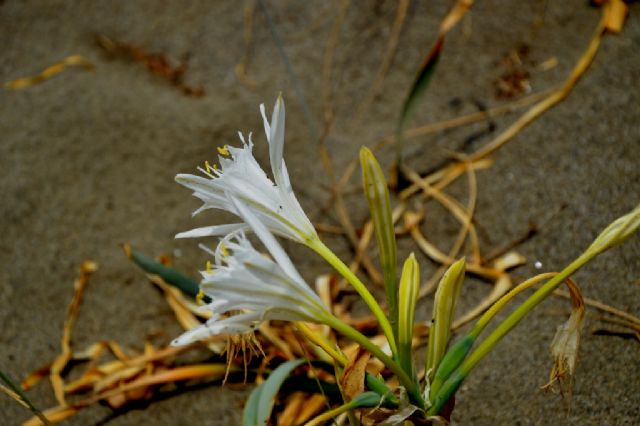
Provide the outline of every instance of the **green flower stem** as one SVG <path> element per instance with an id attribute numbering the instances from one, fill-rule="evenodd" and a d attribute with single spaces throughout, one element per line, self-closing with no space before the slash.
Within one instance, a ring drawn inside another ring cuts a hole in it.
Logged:
<path id="1" fill-rule="evenodd" d="M 398 353 L 395 338 L 390 323 L 382 309 L 373 296 L 362 282 L 341 259 L 336 256 L 320 239 L 315 239 L 308 242 L 309 247 L 321 256 L 339 272 L 353 287 L 370 309 L 378 321 L 383 332 L 389 343 L 389 345 L 394 356 Z"/>
<path id="2" fill-rule="evenodd" d="M 565 280 L 581 267 L 588 262 L 600 252 L 598 251 L 587 250 L 562 271 L 553 277 L 539 289 L 503 321 L 460 365 L 458 369 L 449 376 L 436 395 L 435 399 L 428 412 L 429 415 L 434 415 L 438 413 L 455 393 L 460 385 L 470 372 L 477 364 L 481 360 L 496 346 L 498 342 L 516 326 L 521 321 L 523 317 L 533 309 L 547 297 Z"/>
<path id="3" fill-rule="evenodd" d="M 299 321 L 294 323 L 299 332 L 309 341 L 319 347 L 339 365 L 344 366 L 348 361 L 346 357 L 339 348 L 338 348 L 320 333 L 315 332 L 309 328 L 309 326 L 303 322 Z"/>
<path id="4" fill-rule="evenodd" d="M 469 356 L 460 366 L 460 371 L 464 377 L 482 358 L 484 358 L 500 340 L 520 322 L 522 318 L 540 303 L 556 289 L 563 282 L 581 267 L 592 259 L 597 253 L 585 252 L 562 271 L 553 277 L 539 289 L 520 306 L 505 319 Z"/>
<path id="5" fill-rule="evenodd" d="M 373 343 L 365 336 L 352 327 L 335 317 L 331 317 L 326 319 L 326 324 L 335 330 L 349 338 L 367 350 L 395 374 L 401 384 L 406 390 L 412 403 L 421 408 L 425 406 L 424 400 L 422 398 L 418 384 L 389 356 L 382 351 L 378 346 Z"/>
<path id="6" fill-rule="evenodd" d="M 371 407 L 375 407 L 380 404 L 380 396 L 372 392 L 364 392 L 345 404 L 323 413 L 305 424 L 305 426 L 315 426 L 323 424 L 327 421 L 341 414 L 357 408 Z"/>
<path id="7" fill-rule="evenodd" d="M 553 272 L 547 272 L 528 279 L 524 281 L 497 300 L 478 320 L 468 334 L 471 338 L 476 339 L 492 319 L 506 304 L 523 291 L 543 280 L 550 279 L 557 274 Z"/>
<path id="8" fill-rule="evenodd" d="M 464 360 L 478 337 L 492 319 L 506 304 L 523 291 L 543 280 L 549 279 L 558 274 L 554 272 L 550 272 L 537 275 L 524 281 L 497 300 L 481 317 L 470 331 L 453 345 L 444 356 L 435 372 L 433 381 L 430 387 L 430 397 L 432 404 L 443 384 L 449 377 L 460 365 Z"/>
<path id="9" fill-rule="evenodd" d="M 496 328 L 461 364 L 459 368 L 448 377 L 436 395 L 434 403 L 428 410 L 429 415 L 437 414 L 455 393 L 460 385 L 472 369 L 496 346 L 498 342 L 518 324 L 526 314 L 532 310 L 547 297 L 563 282 L 580 268 L 601 253 L 623 242 L 637 232 L 640 228 L 640 204 L 634 210 L 610 223 L 596 238 L 588 248 L 583 253 L 561 272 L 554 276 L 524 302 L 501 323 Z M 503 306 L 510 298 L 508 294 L 495 310 L 486 314 L 476 326 L 474 333 L 478 333 L 488 322 L 493 314 Z M 525 287 L 523 282 L 519 287 L 521 289 Z"/>
<path id="10" fill-rule="evenodd" d="M 295 322 L 296 327 L 301 334 L 308 340 L 319 347 L 334 360 L 336 367 L 340 369 L 346 366 L 348 359 L 336 345 L 332 343 L 323 335 L 310 329 L 306 323 L 302 322 Z M 383 380 L 366 371 L 365 379 L 368 388 L 386 399 L 390 404 L 395 405 L 399 403 L 398 399 L 393 395 L 391 390 Z"/>

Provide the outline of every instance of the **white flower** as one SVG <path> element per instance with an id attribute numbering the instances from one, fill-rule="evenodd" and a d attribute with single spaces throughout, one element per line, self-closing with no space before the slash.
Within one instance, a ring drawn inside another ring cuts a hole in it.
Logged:
<path id="1" fill-rule="evenodd" d="M 246 238 L 242 230 L 237 230 L 223 238 L 213 254 L 215 260 L 213 269 L 202 272 L 203 280 L 200 285 L 202 291 L 213 300 L 202 308 L 213 311 L 213 316 L 204 324 L 183 334 L 171 343 L 176 346 L 183 345 L 218 334 L 239 334 L 253 330 L 264 320 L 302 321 L 322 323 L 331 315 L 317 294 L 307 285 L 275 238 L 266 227 L 253 213 L 250 208 L 229 194 L 230 204 L 253 230 L 268 250 L 274 260 L 268 259 L 257 251 Z"/>
<path id="2" fill-rule="evenodd" d="M 274 181 L 270 180 L 255 159 L 252 153 L 253 145 L 250 134 L 247 143 L 241 133 L 239 133 L 243 148 L 227 147 L 220 149 L 220 168 L 210 168 L 207 163 L 206 169 L 199 168 L 205 177 L 188 174 L 180 174 L 175 177 L 177 182 L 193 190 L 195 196 L 203 201 L 203 206 L 194 212 L 194 215 L 203 210 L 212 208 L 225 210 L 240 215 L 229 197 L 233 196 L 248 206 L 254 215 L 273 233 L 305 244 L 318 238 L 316 231 L 302 209 L 293 192 L 283 157 L 285 114 L 284 101 L 279 96 L 274 108 L 271 123 L 267 120 L 264 105 L 260 106 L 269 147 L 270 160 Z M 199 228 L 178 234 L 176 238 L 226 235 L 233 230 L 241 229 L 248 230 L 246 224 L 241 223 Z"/>

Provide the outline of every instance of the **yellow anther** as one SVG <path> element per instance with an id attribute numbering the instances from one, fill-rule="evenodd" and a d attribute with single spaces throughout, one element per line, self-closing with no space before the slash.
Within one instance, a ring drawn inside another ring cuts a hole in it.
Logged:
<path id="1" fill-rule="evenodd" d="M 209 173 L 213 170 L 215 170 L 215 163 L 213 167 L 211 167 L 208 161 L 204 161 L 206 162 L 204 163 L 206 172 Z"/>
<path id="2" fill-rule="evenodd" d="M 220 247 L 220 250 L 225 257 L 228 256 L 229 256 L 229 252 L 225 245 L 221 243 L 219 249 Z"/>
<path id="3" fill-rule="evenodd" d="M 202 289 L 200 289 L 195 299 L 197 304 L 199 305 L 203 305 L 204 303 L 203 298 L 204 300 L 205 295 Z"/>
<path id="4" fill-rule="evenodd" d="M 229 156 L 230 154 L 229 150 L 228 149 L 228 145 L 224 145 L 223 147 L 218 147 L 217 150 L 219 154 L 225 156 Z"/>
<path id="5" fill-rule="evenodd" d="M 211 261 L 208 260 L 206 263 L 206 272 L 209 273 L 213 273 L 213 269 Z"/>

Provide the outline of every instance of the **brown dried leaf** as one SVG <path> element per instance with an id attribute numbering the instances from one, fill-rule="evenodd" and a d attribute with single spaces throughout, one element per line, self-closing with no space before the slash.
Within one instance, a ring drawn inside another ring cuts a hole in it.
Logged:
<path id="1" fill-rule="evenodd" d="M 371 356 L 371 354 L 359 346 L 357 350 L 351 352 L 348 356 L 349 361 L 345 367 L 342 377 L 340 378 L 340 382 L 343 394 L 348 401 L 352 399 L 364 391 L 364 381 L 367 364 Z"/>
<path id="2" fill-rule="evenodd" d="M 71 334 L 79 309 L 83 294 L 91 274 L 97 270 L 97 263 L 87 260 L 81 264 L 79 277 L 74 281 L 74 294 L 71 302 L 68 308 L 66 318 L 64 323 L 62 340 L 61 344 L 62 348 L 62 353 L 56 357 L 52 364 L 50 372 L 50 378 L 56 399 L 60 405 L 65 406 L 64 387 L 64 383 L 61 374 L 68 362 L 72 358 L 71 341 Z"/>
<path id="3" fill-rule="evenodd" d="M 552 388 L 555 383 L 559 383 L 561 392 L 563 389 L 563 382 L 566 380 L 569 392 L 571 389 L 572 379 L 575 369 L 585 311 L 585 304 L 580 290 L 576 283 L 569 278 L 565 282 L 569 290 L 573 306 L 571 314 L 567 322 L 560 326 L 558 328 L 551 345 L 551 352 L 554 359 L 554 365 L 551 371 L 549 383 L 544 386 L 545 389 Z"/>

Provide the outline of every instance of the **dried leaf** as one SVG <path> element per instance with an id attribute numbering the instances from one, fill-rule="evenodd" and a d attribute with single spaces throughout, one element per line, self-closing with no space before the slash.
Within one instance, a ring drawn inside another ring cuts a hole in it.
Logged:
<path id="1" fill-rule="evenodd" d="M 39 84 L 70 67 L 80 67 L 90 71 L 95 68 L 92 63 L 81 55 L 71 55 L 56 63 L 46 68 L 39 74 L 35 76 L 19 78 L 5 83 L 5 88 L 12 90 L 20 90 L 34 86 Z"/>
<path id="2" fill-rule="evenodd" d="M 605 21 L 604 25 L 607 32 L 617 33 L 621 31 L 624 25 L 625 20 L 628 13 L 628 7 L 623 0 L 609 0 L 605 5 Z"/>
<path id="3" fill-rule="evenodd" d="M 551 371 L 549 383 L 544 386 L 544 388 L 550 388 L 556 383 L 560 383 L 560 389 L 562 392 L 563 382 L 566 382 L 570 391 L 576 363 L 585 311 L 584 301 L 580 289 L 571 279 L 567 279 L 565 282 L 569 290 L 573 306 L 571 314 L 567 322 L 558 327 L 556 334 L 551 344 L 551 352 L 554 359 L 554 365 Z"/>
<path id="4" fill-rule="evenodd" d="M 371 356 L 371 354 L 358 345 L 357 351 L 351 352 L 348 356 L 349 360 L 344 369 L 342 377 L 340 377 L 340 383 L 344 397 L 349 401 L 351 400 L 364 391 L 364 381 L 367 364 Z"/>
<path id="5" fill-rule="evenodd" d="M 79 277 L 74 281 L 74 294 L 71 302 L 68 308 L 63 328 L 63 333 L 61 345 L 62 349 L 62 353 L 56 357 L 52 364 L 50 371 L 50 378 L 56 399 L 60 405 L 65 406 L 64 383 L 61 374 L 68 362 L 72 358 L 71 341 L 71 334 L 79 309 L 83 294 L 91 274 L 97 270 L 97 265 L 94 261 L 87 260 L 81 264 Z"/>
<path id="6" fill-rule="evenodd" d="M 320 394 L 315 394 L 307 399 L 300 412 L 295 420 L 295 425 L 302 425 L 312 417 L 318 413 L 327 404 L 326 397 Z"/>
<path id="7" fill-rule="evenodd" d="M 44 411 L 43 414 L 47 419 L 51 423 L 58 423 L 76 414 L 83 407 L 75 406 L 59 406 Z M 22 423 L 22 426 L 39 426 L 43 424 L 41 420 L 35 416 Z"/>

